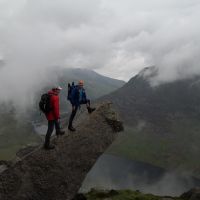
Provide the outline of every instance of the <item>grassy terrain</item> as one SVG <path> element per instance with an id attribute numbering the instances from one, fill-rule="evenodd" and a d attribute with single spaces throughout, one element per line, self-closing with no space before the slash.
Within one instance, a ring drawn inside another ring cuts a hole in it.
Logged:
<path id="1" fill-rule="evenodd" d="M 40 139 L 33 131 L 31 124 L 27 122 L 22 119 L 20 121 L 16 119 L 14 114 L 12 113 L 3 113 L 5 114 L 1 114 L 0 123 L 0 160 L 9 160 L 13 158 L 18 150 L 26 145 L 30 144 L 34 144 L 40 142 Z"/>
<path id="2" fill-rule="evenodd" d="M 103 191 L 92 189 L 89 193 L 85 194 L 87 200 L 158 200 L 167 199 L 167 197 L 161 197 L 150 194 L 142 194 L 142 193 L 138 191 L 124 190 L 120 190 L 116 191 L 116 190 L 107 191 Z M 168 198 L 168 199 L 175 200 L 183 200 L 182 198 L 174 197 L 175 198 L 169 197 Z"/>
<path id="3" fill-rule="evenodd" d="M 162 167 L 166 169 L 175 169 L 179 171 L 191 172 L 198 177 L 200 177 L 200 161 L 199 157 L 200 153 L 200 125 L 198 120 L 192 119 L 184 119 L 180 120 L 172 121 L 169 133 L 154 133 L 147 124 L 142 128 L 134 127 L 126 127 L 125 132 L 120 135 L 119 137 L 109 149 L 108 152 L 112 154 L 122 156 L 131 159 L 147 162 L 157 166 Z"/>

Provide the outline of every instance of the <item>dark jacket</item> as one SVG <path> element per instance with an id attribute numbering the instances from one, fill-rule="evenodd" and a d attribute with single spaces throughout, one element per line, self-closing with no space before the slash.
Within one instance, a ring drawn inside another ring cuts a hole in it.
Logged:
<path id="1" fill-rule="evenodd" d="M 78 85 L 74 87 L 71 94 L 71 101 L 70 99 L 72 106 L 80 106 L 81 102 L 86 102 L 87 100 L 86 93 L 84 88 L 82 88 L 82 97 L 81 101 L 79 98 L 80 98 L 79 94 L 80 95 L 79 91 L 79 87 Z"/>
<path id="2" fill-rule="evenodd" d="M 47 121 L 48 120 L 58 120 L 60 117 L 59 101 L 59 97 L 58 94 L 51 90 L 51 91 L 48 92 L 49 95 L 50 93 L 51 99 L 50 97 L 50 102 L 51 108 L 52 108 L 50 112 L 46 114 Z"/>

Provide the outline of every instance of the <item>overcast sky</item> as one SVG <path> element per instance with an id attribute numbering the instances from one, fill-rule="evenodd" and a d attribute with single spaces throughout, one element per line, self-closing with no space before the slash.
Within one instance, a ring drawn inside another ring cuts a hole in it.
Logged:
<path id="1" fill-rule="evenodd" d="M 0 101 L 3 98 L 13 98 L 16 93 L 21 97 L 25 94 L 34 88 L 38 88 L 40 83 L 47 78 L 46 73 L 49 67 L 55 66 L 89 68 L 108 76 L 120 79 L 127 80 L 133 76 L 146 66 L 156 65 L 159 69 L 159 75 L 156 80 L 158 81 L 172 81 L 179 78 L 196 74 L 200 74 L 200 24 L 198 20 L 200 19 L 200 0 L 80 0 L 0 0 L 0 59 L 5 61 L 3 63 L 0 61 L 0 88 L 1 94 Z"/>

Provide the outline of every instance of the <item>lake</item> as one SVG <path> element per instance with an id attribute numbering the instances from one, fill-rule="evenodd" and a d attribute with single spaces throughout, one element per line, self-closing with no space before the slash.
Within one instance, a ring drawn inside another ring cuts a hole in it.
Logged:
<path id="1" fill-rule="evenodd" d="M 124 189 L 139 190 L 145 193 L 152 193 L 158 195 L 163 195 L 178 196 L 196 186 L 200 186 L 200 180 L 192 177 L 186 174 L 178 174 L 174 172 L 170 172 L 163 169 L 159 167 L 156 167 L 147 163 L 136 161 L 130 160 L 112 155 L 107 154 L 103 154 L 98 160 L 85 179 L 79 192 L 88 192 L 91 188 L 108 189 Z"/>

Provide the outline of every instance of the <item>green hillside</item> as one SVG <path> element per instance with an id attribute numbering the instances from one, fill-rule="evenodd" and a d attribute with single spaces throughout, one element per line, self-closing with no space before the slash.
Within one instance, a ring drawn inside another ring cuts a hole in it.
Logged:
<path id="1" fill-rule="evenodd" d="M 153 72 L 150 77 L 146 77 L 142 74 L 147 70 L 155 72 L 153 68 L 147 68 L 132 79 L 120 89 L 102 98 L 104 99 L 112 101 L 119 112 L 125 124 L 129 127 L 123 136 L 121 136 L 117 143 L 114 144 L 110 150 L 110 152 L 130 158 L 151 163 L 155 165 L 169 169 L 177 170 L 189 173 L 191 172 L 196 176 L 200 177 L 200 163 L 199 159 L 200 151 L 200 76 L 179 80 L 169 83 L 162 84 L 155 87 L 150 86 L 149 78 L 153 78 L 155 74 Z"/>
<path id="2" fill-rule="evenodd" d="M 123 157 L 135 160 L 146 162 L 169 170 L 174 169 L 184 172 L 190 173 L 200 178 L 200 162 L 199 158 L 200 150 L 199 152 L 200 138 L 200 127 L 198 121 L 192 120 L 188 120 L 186 121 L 176 121 L 172 126 L 172 132 L 170 136 L 163 135 L 161 134 L 157 134 L 150 129 L 146 128 L 139 130 L 141 129 L 130 127 L 126 127 L 125 131 L 113 144 L 108 150 L 109 153 Z M 190 132 L 190 141 L 188 138 L 188 126 L 192 126 L 194 128 Z"/>
<path id="3" fill-rule="evenodd" d="M 15 156 L 15 153 L 21 148 L 29 144 L 33 145 L 41 141 L 41 140 L 33 131 L 31 123 L 21 120 L 16 119 L 15 113 L 11 112 L 6 112 L 8 113 L 1 113 L 0 124 L 0 160 L 4 160 L 11 159 Z"/>
<path id="4" fill-rule="evenodd" d="M 105 190 L 100 190 L 92 189 L 91 191 L 86 194 L 78 195 L 76 196 L 78 197 L 73 200 L 85 199 L 86 200 L 184 200 L 184 198 L 179 197 L 155 196 L 157 195 L 149 194 L 144 194 L 139 191 L 123 190 L 109 190 L 111 191 Z M 185 200 L 187 200 L 186 198 Z"/>

